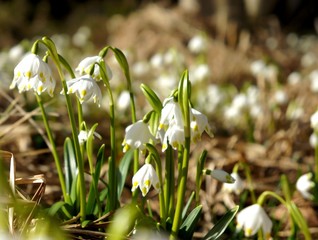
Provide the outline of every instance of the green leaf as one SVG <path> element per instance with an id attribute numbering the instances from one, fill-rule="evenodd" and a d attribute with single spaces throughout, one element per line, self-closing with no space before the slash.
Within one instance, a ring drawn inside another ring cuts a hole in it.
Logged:
<path id="1" fill-rule="evenodd" d="M 118 197 L 119 199 L 121 195 L 123 190 L 126 179 L 131 162 L 133 158 L 133 150 L 128 150 L 130 151 L 127 151 L 121 160 L 118 170 L 118 182 L 117 189 L 118 193 Z"/>
<path id="2" fill-rule="evenodd" d="M 151 88 L 144 84 L 141 84 L 140 87 L 147 100 L 154 110 L 158 113 L 160 113 L 163 107 L 161 102 L 158 96 L 157 95 Z"/>
<path id="3" fill-rule="evenodd" d="M 64 166 L 65 176 L 66 190 L 68 195 L 70 195 L 73 181 L 76 175 L 77 167 L 76 157 L 74 147 L 72 142 L 70 138 L 66 138 L 64 144 Z"/>
<path id="4" fill-rule="evenodd" d="M 192 239 L 192 237 L 196 227 L 201 215 L 202 209 L 202 205 L 200 205 L 191 211 L 191 212 L 187 217 L 181 226 L 179 232 L 178 236 L 182 239 Z"/>
<path id="5" fill-rule="evenodd" d="M 49 208 L 48 215 L 52 216 L 56 216 L 59 212 L 64 214 L 66 217 L 70 219 L 72 216 L 70 212 L 70 211 L 67 210 L 71 207 L 68 203 L 61 201 L 55 203 Z"/>
<path id="6" fill-rule="evenodd" d="M 184 208 L 183 207 L 182 215 L 182 219 L 184 219 L 186 215 L 186 213 L 187 213 L 192 201 L 193 201 L 194 195 L 195 197 L 195 192 L 192 192 Z"/>
<path id="7" fill-rule="evenodd" d="M 233 219 L 237 213 L 239 208 L 239 206 L 237 206 L 227 212 L 215 225 L 207 234 L 203 239 L 204 240 L 213 240 L 217 239 L 221 236 Z"/>

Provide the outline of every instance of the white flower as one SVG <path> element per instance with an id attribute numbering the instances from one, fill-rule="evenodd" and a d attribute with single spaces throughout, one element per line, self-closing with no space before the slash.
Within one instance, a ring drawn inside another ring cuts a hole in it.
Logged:
<path id="1" fill-rule="evenodd" d="M 309 142 L 311 147 L 316 148 L 316 147 L 318 144 L 318 135 L 314 132 L 310 135 Z"/>
<path id="2" fill-rule="evenodd" d="M 47 91 L 50 96 L 53 96 L 53 92 L 56 84 L 54 79 L 53 79 L 51 70 L 48 64 L 41 59 L 37 54 L 30 53 L 25 56 L 15 68 L 14 71 L 14 77 L 12 82 L 10 86 L 10 90 L 17 86 L 20 93 L 26 91 L 28 91 L 32 89 L 40 95 L 42 92 Z"/>
<path id="3" fill-rule="evenodd" d="M 190 78 L 191 82 L 195 83 L 200 82 L 207 79 L 210 75 L 210 70 L 208 65 L 206 64 L 201 64 L 194 67 L 194 68 L 190 70 Z"/>
<path id="4" fill-rule="evenodd" d="M 311 189 L 314 188 L 315 184 L 312 180 L 313 174 L 311 173 L 306 173 L 299 177 L 296 183 L 296 187 L 297 189 L 305 199 L 307 199 L 312 200 L 314 197 L 310 192 Z"/>
<path id="5" fill-rule="evenodd" d="M 233 172 L 235 173 L 231 173 L 231 177 L 236 180 L 235 181 L 234 183 L 224 183 L 222 189 L 224 190 L 222 191 L 231 192 L 229 193 L 233 192 L 238 195 L 241 193 L 244 188 L 244 183 L 243 181 L 238 174 L 238 173 Z"/>
<path id="6" fill-rule="evenodd" d="M 112 78 L 112 74 L 111 70 L 108 65 L 104 62 L 103 58 L 99 56 L 93 56 L 91 57 L 87 57 L 80 62 L 78 66 L 75 70 L 81 75 L 83 75 L 90 74 L 91 68 L 93 65 L 94 64 L 94 71 L 92 74 L 92 77 L 97 80 L 97 81 L 102 79 L 101 76 L 100 72 L 100 68 L 98 64 L 95 64 L 95 63 L 104 64 L 105 64 L 106 68 L 106 73 L 109 80 Z"/>
<path id="7" fill-rule="evenodd" d="M 289 99 L 288 100 L 288 96 L 285 91 L 281 90 L 277 90 L 274 95 L 274 102 L 278 104 L 279 105 L 283 105 L 287 103 Z"/>
<path id="8" fill-rule="evenodd" d="M 263 208 L 258 204 L 254 204 L 242 210 L 237 214 L 237 229 L 244 229 L 245 236 L 248 237 L 253 235 L 257 233 L 260 228 L 262 228 L 264 237 L 266 239 L 271 239 L 271 233 L 272 225 L 273 225 L 271 220 L 268 216 Z"/>
<path id="9" fill-rule="evenodd" d="M 148 192 L 151 186 L 152 185 L 158 192 L 160 186 L 158 177 L 156 172 L 152 165 L 148 163 L 145 163 L 137 172 L 133 177 L 132 180 L 132 186 L 133 184 L 131 191 L 133 192 L 139 187 L 141 191 L 143 196 L 145 196 Z"/>
<path id="10" fill-rule="evenodd" d="M 311 126 L 314 130 L 318 130 L 318 111 L 317 111 L 311 116 L 310 120 Z"/>
<path id="11" fill-rule="evenodd" d="M 172 148 L 176 150 L 179 144 L 183 145 L 185 140 L 184 132 L 184 128 L 179 125 L 175 123 L 173 123 L 169 125 L 169 127 L 165 133 L 162 143 L 162 151 L 164 152 L 167 148 L 167 147 L 169 143 L 172 147 Z"/>
<path id="12" fill-rule="evenodd" d="M 87 141 L 88 137 L 88 131 L 81 130 L 78 135 L 79 143 L 82 144 Z"/>
<path id="13" fill-rule="evenodd" d="M 67 94 L 77 93 L 76 94 L 80 102 L 81 103 L 89 101 L 92 98 L 94 102 L 98 104 L 99 107 L 100 105 L 100 99 L 102 98 L 102 94 L 100 89 L 98 85 L 94 79 L 89 75 L 86 75 L 66 81 L 67 86 L 68 90 Z"/>
<path id="14" fill-rule="evenodd" d="M 200 139 L 203 132 L 204 131 L 206 131 L 209 136 L 213 136 L 212 131 L 210 125 L 209 125 L 207 116 L 196 110 L 192 108 L 191 109 L 191 121 L 190 125 L 191 129 L 191 138 L 193 142 L 195 142 L 199 139 Z"/>
<path id="15" fill-rule="evenodd" d="M 197 54 L 205 52 L 207 49 L 207 42 L 206 38 L 205 38 L 201 35 L 197 35 L 190 39 L 190 40 L 188 44 L 188 47 L 191 52 Z"/>
<path id="16" fill-rule="evenodd" d="M 291 85 L 295 85 L 301 82 L 301 74 L 298 72 L 293 72 L 289 74 L 287 78 L 288 83 Z"/>
<path id="17" fill-rule="evenodd" d="M 206 174 L 209 174 L 210 175 L 217 180 L 224 183 L 234 183 L 235 181 L 235 179 L 228 173 L 223 170 L 217 169 L 213 170 L 206 170 Z"/>
<path id="18" fill-rule="evenodd" d="M 129 91 L 122 91 L 118 97 L 117 102 L 117 107 L 120 111 L 124 111 L 124 110 L 128 109 L 128 108 L 130 105 L 130 95 Z"/>
<path id="19" fill-rule="evenodd" d="M 181 109 L 179 103 L 174 101 L 173 97 L 172 97 L 164 100 L 163 104 L 163 108 L 161 112 L 161 116 L 159 124 L 159 129 L 169 126 L 173 121 L 179 126 L 183 126 L 183 121 Z"/>
<path id="20" fill-rule="evenodd" d="M 147 124 L 141 120 L 138 121 L 128 126 L 125 131 L 126 133 L 123 143 L 122 142 L 124 152 L 128 151 L 130 148 L 135 149 L 139 148 L 140 150 L 144 150 L 145 148 L 144 144 L 148 143 L 150 139 L 154 139 L 153 135 L 151 133 L 149 128 Z"/>
<path id="21" fill-rule="evenodd" d="M 256 60 L 251 63 L 250 69 L 253 75 L 256 76 L 263 74 L 265 70 L 266 66 L 263 60 Z"/>

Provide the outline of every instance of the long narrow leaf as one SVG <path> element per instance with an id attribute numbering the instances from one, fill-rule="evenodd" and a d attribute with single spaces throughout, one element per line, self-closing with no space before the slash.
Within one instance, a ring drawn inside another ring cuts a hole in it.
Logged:
<path id="1" fill-rule="evenodd" d="M 119 169 L 118 174 L 119 174 L 118 179 L 117 192 L 118 190 L 118 197 L 119 199 L 121 195 L 123 190 L 126 178 L 128 173 L 129 167 L 133 158 L 133 150 L 129 150 L 131 151 L 126 152 L 121 161 L 119 165 Z"/>
<path id="2" fill-rule="evenodd" d="M 237 206 L 227 212 L 215 225 L 207 234 L 203 239 L 204 240 L 213 240 L 217 239 L 223 234 L 227 227 L 233 219 L 237 213 L 239 208 L 239 206 Z"/>
<path id="3" fill-rule="evenodd" d="M 66 138 L 64 144 L 64 164 L 65 176 L 66 190 L 68 195 L 70 195 L 73 181 L 76 175 L 77 167 L 76 158 L 74 149 L 73 144 L 70 138 Z"/>
<path id="4" fill-rule="evenodd" d="M 179 231 L 179 234 L 178 234 L 181 239 L 192 239 L 193 234 L 197 225 L 198 221 L 200 218 L 202 210 L 202 205 L 200 205 L 193 209 L 182 224 Z"/>

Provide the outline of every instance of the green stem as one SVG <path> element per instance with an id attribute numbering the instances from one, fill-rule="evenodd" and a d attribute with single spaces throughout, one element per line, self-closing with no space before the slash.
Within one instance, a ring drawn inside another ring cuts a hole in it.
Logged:
<path id="1" fill-rule="evenodd" d="M 45 126 L 48 137 L 51 144 L 50 148 L 52 152 L 55 163 L 58 173 L 59 181 L 61 185 L 62 192 L 65 200 L 67 203 L 69 200 L 69 196 L 67 195 L 65 181 L 62 169 L 60 160 L 57 152 L 56 145 L 54 141 L 51 129 L 48 122 L 47 115 L 44 108 L 42 101 L 42 98 L 36 92 L 36 98 L 39 106 L 41 110 L 43 122 L 44 122 L 44 126 Z"/>
<path id="2" fill-rule="evenodd" d="M 165 200 L 166 212 L 167 210 L 166 216 L 172 217 L 174 204 L 174 164 L 172 147 L 169 144 L 167 150 L 166 148 L 165 169 L 165 177 L 164 192 Z"/>
<path id="3" fill-rule="evenodd" d="M 316 145 L 315 148 L 315 159 L 314 168 L 315 182 L 318 183 L 318 145 Z M 315 132 L 314 134 L 318 135 L 318 133 Z"/>
<path id="4" fill-rule="evenodd" d="M 188 169 L 189 158 L 190 146 L 190 137 L 186 137 L 185 140 L 185 145 L 183 154 L 182 167 L 181 172 L 178 173 L 182 175 L 181 176 L 179 186 L 178 185 L 177 200 L 176 207 L 174 216 L 172 228 L 172 232 L 169 239 L 173 240 L 177 239 L 178 231 L 180 226 L 183 207 L 184 206 L 185 192 L 187 183 Z"/>
<path id="5" fill-rule="evenodd" d="M 60 57 L 58 54 L 54 44 L 49 38 L 44 37 L 41 42 L 47 47 L 54 62 L 61 80 L 64 93 L 66 101 L 67 108 L 70 121 L 72 130 L 72 134 L 75 150 L 77 162 L 80 190 L 80 209 L 81 221 L 85 220 L 86 216 L 86 194 L 84 174 L 84 165 L 82 156 L 80 146 L 78 139 L 78 131 L 75 120 L 75 117 L 70 97 L 67 93 L 67 86 L 65 78 L 61 66 Z"/>
<path id="6" fill-rule="evenodd" d="M 249 166 L 245 163 L 242 163 L 242 165 L 244 169 L 245 175 L 248 183 L 248 187 L 251 195 L 251 199 L 253 203 L 256 203 L 256 197 L 255 195 L 253 183 L 250 170 Z"/>

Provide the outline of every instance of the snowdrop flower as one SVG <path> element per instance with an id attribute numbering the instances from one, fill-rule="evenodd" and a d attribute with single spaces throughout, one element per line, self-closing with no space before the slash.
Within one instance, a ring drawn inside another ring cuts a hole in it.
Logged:
<path id="1" fill-rule="evenodd" d="M 311 126 L 314 130 L 318 130 L 318 111 L 317 111 L 311 116 L 310 120 Z"/>
<path id="2" fill-rule="evenodd" d="M 142 77 L 148 74 L 150 69 L 149 65 L 148 63 L 144 61 L 142 61 L 135 63 L 132 67 L 132 73 L 137 77 Z"/>
<path id="3" fill-rule="evenodd" d="M 56 84 L 53 78 L 51 70 L 48 64 L 41 59 L 38 55 L 32 53 L 28 53 L 18 64 L 14 70 L 14 77 L 12 82 L 10 86 L 10 89 L 17 87 L 20 93 L 26 91 L 33 89 L 39 96 L 42 92 L 47 91 L 50 96 L 53 96 L 53 92 Z"/>
<path id="4" fill-rule="evenodd" d="M 237 229 L 240 230 L 243 228 L 246 237 L 249 237 L 257 233 L 260 228 L 262 228 L 265 240 L 266 239 L 271 239 L 271 233 L 272 225 L 273 225 L 271 220 L 268 216 L 263 208 L 258 204 L 254 204 L 248 207 L 247 207 L 240 211 L 237 215 Z"/>
<path id="5" fill-rule="evenodd" d="M 190 40 L 188 44 L 188 47 L 191 52 L 197 54 L 205 52 L 207 49 L 207 42 L 206 38 L 205 38 L 201 35 L 197 35 L 190 39 Z"/>
<path id="6" fill-rule="evenodd" d="M 142 193 L 143 197 L 147 194 L 151 186 L 152 185 L 155 189 L 155 190 L 159 191 L 160 184 L 159 183 L 159 179 L 155 170 L 151 164 L 147 163 L 145 163 L 137 172 L 133 177 L 132 180 L 132 187 L 131 191 L 133 192 L 139 187 Z"/>
<path id="7" fill-rule="evenodd" d="M 155 69 L 161 69 L 163 67 L 164 59 L 162 54 L 160 53 L 156 53 L 158 54 L 153 55 L 150 60 L 150 62 L 151 66 Z"/>
<path id="8" fill-rule="evenodd" d="M 288 97 L 286 93 L 287 92 L 285 92 L 282 90 L 277 90 L 274 95 L 274 99 L 275 103 L 277 103 L 279 105 L 283 105 L 287 103 L 288 101 Z"/>
<path id="9" fill-rule="evenodd" d="M 79 143 L 82 144 L 86 142 L 88 138 L 91 133 L 91 131 L 81 130 L 78 135 Z M 93 136 L 95 136 L 100 139 L 102 139 L 101 135 L 96 132 L 93 132 Z"/>
<path id="10" fill-rule="evenodd" d="M 311 189 L 314 188 L 315 184 L 312 179 L 313 178 L 313 174 L 311 173 L 306 173 L 299 177 L 296 183 L 296 189 L 300 192 L 302 196 L 306 199 L 312 200 L 314 197 L 310 192 Z"/>
<path id="11" fill-rule="evenodd" d="M 231 177 L 236 180 L 235 181 L 234 183 L 224 183 L 222 189 L 224 190 L 222 191 L 231 192 L 229 193 L 233 192 L 238 195 L 243 191 L 244 187 L 244 183 L 242 179 L 241 178 L 238 173 L 233 172 L 232 174 L 231 172 Z"/>
<path id="12" fill-rule="evenodd" d="M 102 94 L 100 89 L 95 80 L 89 75 L 86 75 L 66 81 L 67 86 L 68 90 L 67 94 L 77 93 L 76 94 L 81 104 L 90 100 L 91 99 L 100 106 L 100 99 L 102 98 Z"/>
<path id="13" fill-rule="evenodd" d="M 133 149 L 137 149 L 144 150 L 145 148 L 145 144 L 149 142 L 150 139 L 154 140 L 154 138 L 150 131 L 149 127 L 146 123 L 141 120 L 138 121 L 128 126 L 125 131 L 126 132 L 124 140 L 122 144 L 123 148 L 123 152 L 125 152 L 132 148 Z"/>
<path id="14" fill-rule="evenodd" d="M 85 47 L 83 46 L 87 45 L 89 39 L 91 35 L 91 29 L 89 27 L 85 26 L 81 26 L 73 36 L 72 39 L 73 44 L 79 47 Z"/>
<path id="15" fill-rule="evenodd" d="M 196 110 L 192 108 L 190 113 L 191 115 L 191 121 L 190 125 L 191 129 L 191 137 L 193 142 L 195 142 L 200 139 L 203 132 L 204 131 L 206 131 L 209 136 L 213 136 L 212 131 L 210 125 L 209 125 L 207 116 Z"/>
<path id="16" fill-rule="evenodd" d="M 112 78 L 112 72 L 108 65 L 105 63 L 104 62 L 103 58 L 99 56 L 93 56 L 91 57 L 87 57 L 81 61 L 75 70 L 76 71 L 81 75 L 84 75 L 91 74 L 90 72 L 93 65 L 94 64 L 94 71 L 92 74 L 92 78 L 96 79 L 97 81 L 101 80 L 100 68 L 99 65 L 98 65 L 94 63 L 104 64 L 105 64 L 106 68 L 106 73 L 109 80 Z"/>
<path id="17" fill-rule="evenodd" d="M 250 66 L 250 69 L 253 75 L 256 76 L 263 74 L 264 70 L 265 70 L 266 66 L 263 60 L 255 60 L 257 61 L 253 61 Z"/>
<path id="18" fill-rule="evenodd" d="M 246 95 L 242 93 L 238 94 L 234 97 L 234 98 L 232 102 L 232 106 L 240 110 L 240 111 L 247 107 L 248 105 L 248 100 Z"/>
<path id="19" fill-rule="evenodd" d="M 22 45 L 21 44 L 17 44 L 19 45 L 16 45 L 9 50 L 8 55 L 8 56 L 11 61 L 15 62 L 22 57 L 24 53 L 24 49 Z"/>

